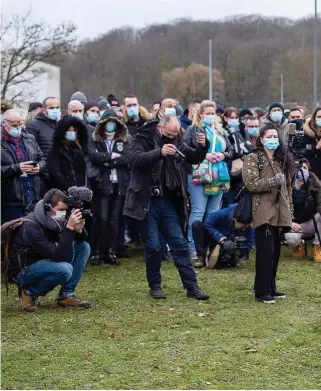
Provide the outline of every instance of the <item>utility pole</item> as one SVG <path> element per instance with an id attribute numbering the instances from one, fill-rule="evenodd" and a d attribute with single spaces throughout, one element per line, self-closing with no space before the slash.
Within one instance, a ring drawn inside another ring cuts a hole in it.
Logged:
<path id="1" fill-rule="evenodd" d="M 284 89 L 283 78 L 283 74 L 281 74 L 280 77 L 280 84 L 281 98 L 281 102 L 283 105 L 284 95 Z"/>
<path id="2" fill-rule="evenodd" d="M 315 10 L 314 31 L 314 52 L 313 73 L 313 108 L 314 110 L 317 106 L 317 101 L 318 89 L 317 85 L 318 81 L 318 25 L 317 4 L 317 0 L 315 0 Z"/>
<path id="3" fill-rule="evenodd" d="M 213 98 L 212 79 L 212 39 L 210 39 L 209 42 L 209 100 L 213 101 L 212 100 Z"/>

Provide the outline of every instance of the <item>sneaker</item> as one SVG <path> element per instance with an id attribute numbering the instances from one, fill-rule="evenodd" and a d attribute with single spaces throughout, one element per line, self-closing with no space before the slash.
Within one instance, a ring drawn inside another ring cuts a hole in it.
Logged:
<path id="1" fill-rule="evenodd" d="M 297 258 L 301 258 L 303 255 L 303 245 L 302 240 L 299 245 L 293 248 L 292 253 L 292 257 Z"/>
<path id="2" fill-rule="evenodd" d="M 207 267 L 209 269 L 214 269 L 218 261 L 219 257 L 220 246 L 218 245 L 216 245 L 213 250 L 208 256 Z"/>
<path id="3" fill-rule="evenodd" d="M 94 266 L 99 266 L 101 264 L 100 257 L 99 255 L 95 255 L 91 257 L 91 265 Z"/>
<path id="4" fill-rule="evenodd" d="M 198 258 L 196 251 L 189 250 L 189 255 L 192 261 L 193 260 L 197 260 Z"/>
<path id="5" fill-rule="evenodd" d="M 203 256 L 198 256 L 198 258 L 194 265 L 194 268 L 201 268 L 205 267 L 205 257 Z"/>
<path id="6" fill-rule="evenodd" d="M 160 288 L 156 288 L 158 289 L 151 289 L 150 291 L 150 295 L 155 299 L 166 299 L 166 295 L 162 289 Z"/>
<path id="7" fill-rule="evenodd" d="M 208 295 L 204 292 L 197 286 L 195 288 L 191 290 L 187 290 L 187 297 L 189 298 L 193 298 L 197 300 L 207 300 L 209 299 L 209 295 Z"/>
<path id="8" fill-rule="evenodd" d="M 92 306 L 91 302 L 79 299 L 74 295 L 68 297 L 67 298 L 61 299 L 58 298 L 58 306 L 60 306 L 66 308 L 89 308 Z"/>
<path id="9" fill-rule="evenodd" d="M 256 297 L 256 300 L 266 304 L 272 304 L 276 302 L 275 298 L 269 295 L 262 295 L 264 296 Z"/>
<path id="10" fill-rule="evenodd" d="M 282 298 L 286 298 L 286 295 L 284 293 L 278 292 L 273 292 L 272 294 L 271 292 L 271 297 L 275 299 Z"/>
<path id="11" fill-rule="evenodd" d="M 29 295 L 22 289 L 20 292 L 20 296 L 22 308 L 24 311 L 33 312 L 39 311 L 40 309 L 36 304 L 36 298 L 35 298 L 30 295 Z"/>
<path id="12" fill-rule="evenodd" d="M 321 262 L 321 247 L 318 245 L 314 245 L 313 248 L 313 258 L 314 262 Z"/>
<path id="13" fill-rule="evenodd" d="M 107 253 L 104 259 L 104 263 L 107 264 L 109 264 L 115 266 L 119 266 L 121 264 L 119 260 L 116 257 L 115 252 L 111 249 L 109 249 L 108 254 Z"/>

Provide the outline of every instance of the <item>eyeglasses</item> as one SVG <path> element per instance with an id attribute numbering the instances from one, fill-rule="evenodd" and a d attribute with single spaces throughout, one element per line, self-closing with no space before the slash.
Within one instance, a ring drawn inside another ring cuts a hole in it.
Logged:
<path id="1" fill-rule="evenodd" d="M 7 122 L 10 127 L 17 127 L 22 125 L 23 123 L 23 121 L 22 120 L 18 121 L 13 121 L 6 119 L 5 121 Z"/>

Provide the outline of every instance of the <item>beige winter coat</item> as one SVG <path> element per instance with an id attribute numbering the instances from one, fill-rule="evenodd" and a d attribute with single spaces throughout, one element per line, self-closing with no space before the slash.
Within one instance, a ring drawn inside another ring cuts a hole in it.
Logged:
<path id="1" fill-rule="evenodd" d="M 257 148 L 254 152 L 245 157 L 243 169 L 243 180 L 246 187 L 249 191 L 253 193 L 252 214 L 254 227 L 256 228 L 264 224 L 280 227 L 291 227 L 292 223 L 292 203 L 291 178 L 287 178 L 280 190 L 280 196 L 277 203 L 277 184 L 274 177 L 277 173 L 282 173 L 282 163 L 275 159 L 270 159 L 263 148 Z M 259 164 L 258 154 L 259 153 L 263 168 L 259 170 Z"/>

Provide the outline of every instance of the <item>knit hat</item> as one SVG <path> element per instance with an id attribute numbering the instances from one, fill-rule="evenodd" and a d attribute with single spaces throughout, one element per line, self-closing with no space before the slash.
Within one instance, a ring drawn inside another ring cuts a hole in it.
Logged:
<path id="1" fill-rule="evenodd" d="M 275 102 L 273 103 L 269 106 L 268 112 L 270 115 L 271 110 L 274 108 L 280 108 L 284 114 L 284 109 L 283 105 L 279 102 Z"/>
<path id="2" fill-rule="evenodd" d="M 106 108 L 104 107 L 109 107 L 109 104 L 106 98 L 102 96 L 100 96 L 100 97 L 96 99 L 96 104 L 98 105 L 99 109 Z"/>
<path id="3" fill-rule="evenodd" d="M 43 108 L 43 107 L 42 103 L 38 102 L 31 102 L 29 105 L 28 113 L 29 113 L 37 109 L 38 108 Z"/>
<path id="4" fill-rule="evenodd" d="M 89 102 L 85 104 L 84 107 L 84 111 L 85 113 L 93 107 L 98 107 L 99 109 L 98 103 L 94 102 Z"/>
<path id="5" fill-rule="evenodd" d="M 111 107 L 120 107 L 119 101 L 117 99 L 113 94 L 111 94 L 107 96 L 107 99 Z"/>
<path id="6" fill-rule="evenodd" d="M 117 117 L 117 115 L 114 109 L 110 108 L 106 110 L 100 120 L 101 121 L 106 120 L 106 119 L 111 117 L 113 118 Z"/>
<path id="7" fill-rule="evenodd" d="M 82 103 L 86 103 L 88 102 L 87 98 L 84 93 L 83 93 L 79 91 L 78 91 L 73 94 L 72 93 L 71 100 L 77 100 L 81 102 Z"/>
<path id="8" fill-rule="evenodd" d="M 252 110 L 251 112 L 249 109 L 242 109 L 240 112 L 240 118 L 241 118 L 247 115 L 249 116 L 253 116 Z"/>
<path id="9" fill-rule="evenodd" d="M 216 107 L 216 111 L 219 111 L 224 112 L 225 108 L 224 105 L 222 105 L 218 104 Z"/>

